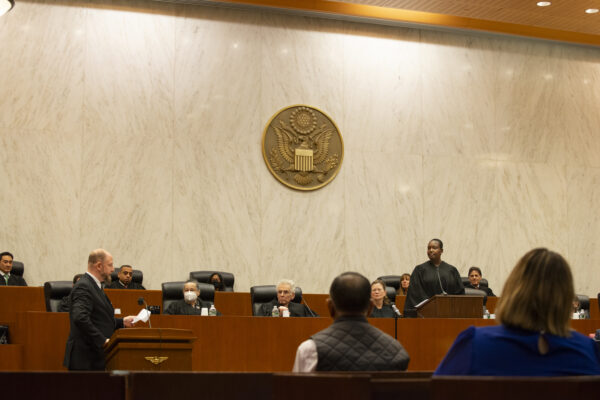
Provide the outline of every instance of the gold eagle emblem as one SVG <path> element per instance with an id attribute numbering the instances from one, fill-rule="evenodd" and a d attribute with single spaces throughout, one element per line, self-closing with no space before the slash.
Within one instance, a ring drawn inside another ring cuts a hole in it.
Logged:
<path id="1" fill-rule="evenodd" d="M 170 357 L 164 356 L 146 356 L 145 359 L 155 365 L 161 364 L 161 363 L 165 361 Z"/>
<path id="2" fill-rule="evenodd" d="M 334 178 L 339 170 L 343 156 L 343 142 L 338 129 L 334 122 L 322 112 L 314 108 L 306 106 L 292 106 L 279 111 L 271 120 L 265 129 L 263 135 L 263 156 L 270 171 L 281 183 L 293 188 L 303 190 L 313 190 L 324 186 Z"/>

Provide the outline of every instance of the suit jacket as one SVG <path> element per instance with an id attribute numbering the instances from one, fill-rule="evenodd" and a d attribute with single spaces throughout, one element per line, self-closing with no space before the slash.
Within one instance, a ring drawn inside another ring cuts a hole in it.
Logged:
<path id="1" fill-rule="evenodd" d="M 290 302 L 287 307 L 290 312 L 290 317 L 309 317 L 318 316 L 318 314 L 314 313 L 312 315 L 308 308 L 303 304 L 296 303 Z M 257 316 L 271 316 L 272 310 L 274 306 L 279 306 L 277 299 L 275 299 L 268 303 L 264 303 L 260 308 Z"/>
<path id="2" fill-rule="evenodd" d="M 0 286 L 27 286 L 27 284 L 25 280 L 21 276 L 13 275 L 15 274 L 10 274 L 8 281 L 8 285 L 4 279 L 4 275 L 0 273 Z"/>
<path id="3" fill-rule="evenodd" d="M 123 320 L 114 318 L 114 309 L 104 291 L 100 289 L 92 277 L 86 273 L 74 286 L 69 297 L 71 305 L 70 314 L 70 333 L 67 341 L 63 365 L 70 370 L 105 370 L 103 347 L 106 339 L 110 338 L 116 329 L 123 327 Z"/>

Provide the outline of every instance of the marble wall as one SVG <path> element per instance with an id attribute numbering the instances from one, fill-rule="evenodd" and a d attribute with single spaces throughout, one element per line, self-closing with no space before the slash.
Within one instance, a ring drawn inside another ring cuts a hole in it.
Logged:
<path id="1" fill-rule="evenodd" d="M 117 264 L 129 263 L 144 269 L 146 288 L 159 289 L 162 281 L 186 279 L 189 271 L 214 268 L 234 272 L 238 292 L 285 277 L 295 279 L 306 292 L 326 292 L 332 278 L 343 270 L 356 270 L 370 277 L 407 272 L 426 259 L 427 240 L 439 236 L 445 243 L 444 259 L 466 274 L 469 265 L 479 265 L 497 294 L 518 257 L 534 246 L 545 246 L 563 253 L 573 266 L 577 292 L 596 296 L 600 283 L 592 261 L 599 258 L 600 140 L 600 49 L 506 37 L 401 28 L 286 15 L 268 11 L 177 5 L 145 1 L 39 1 L 22 1 L 0 21 L 0 217 L 0 248 L 11 250 L 25 265 L 29 285 L 67 278 L 85 269 L 88 251 L 101 246 L 112 252 Z M 338 124 L 346 144 L 343 166 L 335 181 L 318 191 L 303 193 L 289 190 L 271 176 L 260 153 L 263 127 L 276 111 L 291 104 L 309 104 L 327 112 Z"/>

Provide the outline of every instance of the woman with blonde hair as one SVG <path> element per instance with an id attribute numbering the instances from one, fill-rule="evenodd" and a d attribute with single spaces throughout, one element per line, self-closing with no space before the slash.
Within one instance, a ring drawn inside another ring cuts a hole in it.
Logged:
<path id="1" fill-rule="evenodd" d="M 500 325 L 476 328 L 470 327 L 459 335 L 434 374 L 439 375 L 529 376 L 594 375 L 600 375 L 600 353 L 592 339 L 570 329 L 571 305 L 574 294 L 573 279 L 569 265 L 561 255 L 543 248 L 537 248 L 528 252 L 519 260 L 506 281 L 496 308 L 496 317 Z"/>

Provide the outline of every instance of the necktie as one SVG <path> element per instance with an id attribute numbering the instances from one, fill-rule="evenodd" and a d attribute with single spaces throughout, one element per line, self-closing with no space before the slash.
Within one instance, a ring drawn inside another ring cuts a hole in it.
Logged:
<path id="1" fill-rule="evenodd" d="M 4 274 L 4 278 L 7 286 L 8 286 L 9 274 Z"/>

